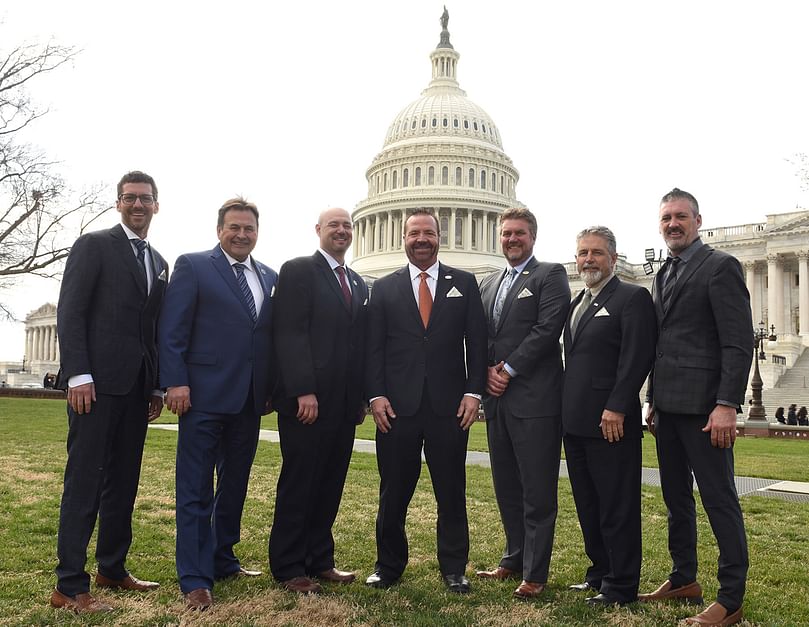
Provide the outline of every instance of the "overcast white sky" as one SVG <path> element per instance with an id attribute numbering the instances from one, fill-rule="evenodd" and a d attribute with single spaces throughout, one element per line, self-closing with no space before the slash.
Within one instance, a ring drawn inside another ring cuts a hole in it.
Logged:
<path id="1" fill-rule="evenodd" d="M 82 49 L 74 64 L 31 84 L 32 97 L 52 111 L 25 137 L 61 161 L 60 171 L 75 188 L 107 182 L 114 201 L 114 183 L 128 169 L 144 169 L 158 180 L 161 207 L 148 238 L 171 262 L 181 253 L 215 245 L 215 210 L 225 199 L 240 193 L 257 203 L 262 214 L 256 257 L 277 268 L 285 259 L 314 250 L 316 215 L 329 205 L 351 209 L 366 196 L 365 170 L 379 151 L 392 118 L 427 86 L 431 75 L 429 55 L 439 41 L 441 1 L 388 2 L 373 0 L 286 2 L 91 1 L 15 0 L 0 7 L 0 52 L 22 42 L 56 41 Z M 655 219 L 658 197 L 676 185 L 699 198 L 706 227 L 750 223 L 809 204 L 786 158 L 809 149 L 806 29 L 809 25 L 809 2 L 729 0 L 663 2 L 641 1 L 449 0 L 451 42 L 461 55 L 458 76 L 462 89 L 491 115 L 520 174 L 516 196 L 539 216 L 540 232 L 535 252 L 541 260 L 571 260 L 576 231 L 598 222 L 616 231 L 619 251 L 637 263 L 648 246 L 661 247 Z M 57 281 L 34 280 L 0 294 L 19 317 L 58 295 Z M 23 358 L 23 324 L 1 323 L 0 360 Z M 100 226 L 113 226 L 119 214 L 112 212 Z"/>

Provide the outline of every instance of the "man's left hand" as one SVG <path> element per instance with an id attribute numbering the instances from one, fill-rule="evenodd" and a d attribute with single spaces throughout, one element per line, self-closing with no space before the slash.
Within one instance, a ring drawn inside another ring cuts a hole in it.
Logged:
<path id="1" fill-rule="evenodd" d="M 706 432 L 710 432 L 711 442 L 712 446 L 720 448 L 731 448 L 735 442 L 736 436 L 736 408 L 730 406 L 717 404 L 708 417 L 708 421 L 701 431 Z"/>
<path id="2" fill-rule="evenodd" d="M 150 398 L 147 419 L 149 423 L 153 421 L 160 416 L 164 403 L 162 395 L 152 395 Z"/>
<path id="3" fill-rule="evenodd" d="M 472 396 L 464 395 L 457 411 L 457 416 L 460 420 L 460 425 L 463 430 L 468 430 L 477 418 L 480 402 L 478 399 Z"/>
<path id="4" fill-rule="evenodd" d="M 624 436 L 624 420 L 625 416 L 623 413 L 615 412 L 607 409 L 603 409 L 600 426 L 604 439 L 607 439 L 610 443 L 619 441 Z"/>

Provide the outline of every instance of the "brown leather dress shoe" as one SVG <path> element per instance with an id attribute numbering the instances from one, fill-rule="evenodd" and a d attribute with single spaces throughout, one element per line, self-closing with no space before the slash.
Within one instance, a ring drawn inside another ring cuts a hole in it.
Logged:
<path id="1" fill-rule="evenodd" d="M 476 571 L 476 576 L 480 578 L 497 580 L 520 579 L 520 574 L 516 572 L 501 566 L 499 566 L 492 570 L 486 570 Z"/>
<path id="2" fill-rule="evenodd" d="M 154 590 L 158 588 L 160 583 L 140 580 L 129 574 L 124 579 L 118 580 L 111 579 L 100 574 L 96 574 L 95 585 L 100 588 L 109 588 L 140 592 Z"/>
<path id="3" fill-rule="evenodd" d="M 336 568 L 331 568 L 331 569 L 317 573 L 316 577 L 319 579 L 331 582 L 345 584 L 351 583 L 356 579 L 356 575 L 351 572 L 337 570 Z"/>
<path id="4" fill-rule="evenodd" d="M 184 595 L 187 608 L 191 610 L 195 610 L 204 611 L 213 604 L 213 597 L 210 589 L 204 588 L 198 588 Z"/>
<path id="5" fill-rule="evenodd" d="M 700 584 L 696 581 L 680 587 L 673 588 L 670 580 L 666 580 L 658 589 L 651 593 L 643 594 L 638 594 L 638 601 L 645 602 L 655 601 L 676 600 L 689 604 L 701 605 L 703 602 L 702 590 Z"/>
<path id="6" fill-rule="evenodd" d="M 727 609 L 718 602 L 714 602 L 699 614 L 686 619 L 686 624 L 693 625 L 727 626 L 739 623 L 742 619 L 742 607 L 732 613 L 728 613 Z"/>
<path id="7" fill-rule="evenodd" d="M 281 585 L 289 591 L 301 594 L 317 594 L 322 592 L 322 588 L 319 584 L 304 576 L 300 576 L 281 582 Z"/>
<path id="8" fill-rule="evenodd" d="M 50 598 L 50 605 L 54 608 L 61 608 L 70 610 L 76 613 L 99 613 L 112 611 L 113 607 L 95 598 L 90 593 L 82 593 L 78 594 L 73 597 L 61 593 L 58 589 L 54 589 Z"/>
<path id="9" fill-rule="evenodd" d="M 544 591 L 546 584 L 530 582 L 523 580 L 513 593 L 515 597 L 523 599 L 531 599 L 537 597 Z"/>

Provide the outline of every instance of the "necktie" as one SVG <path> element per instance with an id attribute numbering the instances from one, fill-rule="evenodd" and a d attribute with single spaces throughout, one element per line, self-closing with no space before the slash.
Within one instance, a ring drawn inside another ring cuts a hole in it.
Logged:
<path id="1" fill-rule="evenodd" d="M 418 294 L 419 296 L 419 310 L 424 327 L 427 328 L 432 308 L 433 302 L 429 287 L 427 283 L 428 273 L 424 272 L 419 273 L 420 281 Z"/>
<path id="2" fill-rule="evenodd" d="M 349 308 L 351 307 L 351 294 L 346 278 L 346 272 L 344 266 L 338 266 L 334 269 L 338 274 L 341 287 L 345 301 Z"/>
<path id="3" fill-rule="evenodd" d="M 500 288 L 497 294 L 493 312 L 493 320 L 496 328 L 499 324 L 500 318 L 506 297 L 517 273 L 516 268 L 510 268 L 508 272 L 501 282 Z"/>
<path id="4" fill-rule="evenodd" d="M 668 271 L 664 279 L 661 296 L 663 311 L 666 312 L 670 306 L 673 290 L 676 284 L 678 273 L 678 266 L 680 261 L 680 257 L 672 257 L 668 259 L 669 264 Z"/>
<path id="5" fill-rule="evenodd" d="M 580 320 L 585 311 L 589 308 L 592 300 L 592 292 L 587 288 L 584 293 L 583 297 L 571 323 L 571 338 L 575 337 L 576 330 Z"/>
<path id="6" fill-rule="evenodd" d="M 144 279 L 148 283 L 148 277 L 145 264 L 145 251 L 148 245 L 146 241 L 141 239 L 132 239 L 131 241 L 134 243 L 137 249 L 137 260 L 142 274 Z"/>
<path id="7" fill-rule="evenodd" d="M 248 306 L 251 316 L 254 322 L 257 320 L 257 315 L 254 297 L 247 282 L 244 272 L 246 265 L 241 263 L 237 263 L 232 265 L 236 271 L 237 279 L 240 288 L 245 302 Z"/>

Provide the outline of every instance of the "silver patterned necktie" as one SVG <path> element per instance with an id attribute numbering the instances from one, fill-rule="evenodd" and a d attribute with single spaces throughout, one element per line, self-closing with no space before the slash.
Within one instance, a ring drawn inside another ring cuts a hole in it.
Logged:
<path id="1" fill-rule="evenodd" d="M 509 271 L 503 279 L 496 297 L 496 301 L 493 310 L 493 320 L 496 328 L 499 324 L 505 300 L 508 294 L 510 288 L 517 274 L 516 268 L 510 268 Z"/>
<path id="2" fill-rule="evenodd" d="M 576 311 L 570 327 L 571 333 L 571 338 L 574 338 L 580 320 L 583 314 L 589 307 L 592 300 L 592 294 L 589 289 L 585 289 L 584 294 L 579 306 Z"/>

